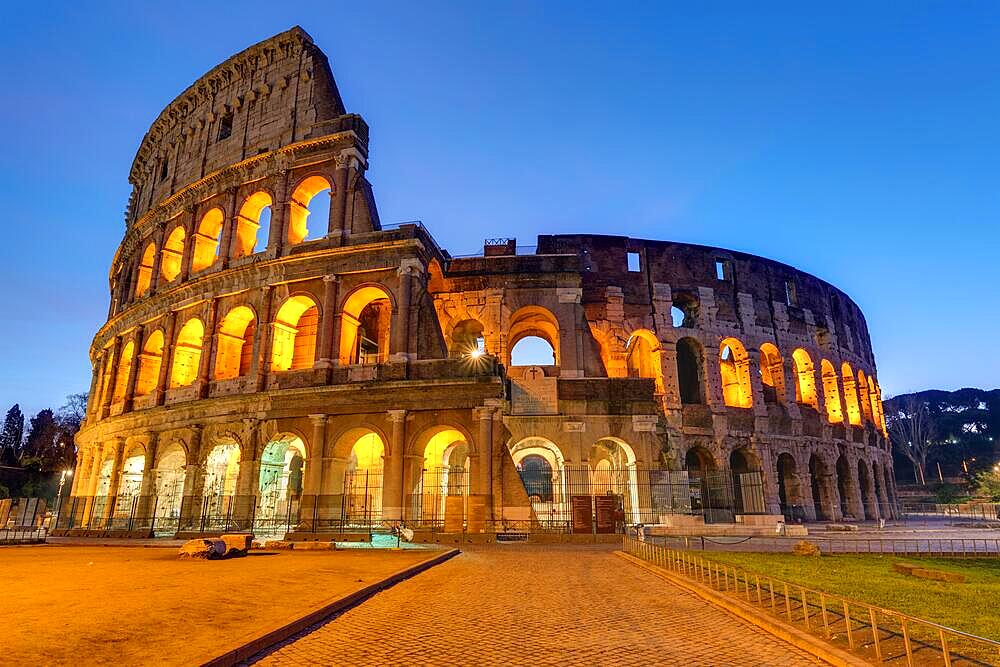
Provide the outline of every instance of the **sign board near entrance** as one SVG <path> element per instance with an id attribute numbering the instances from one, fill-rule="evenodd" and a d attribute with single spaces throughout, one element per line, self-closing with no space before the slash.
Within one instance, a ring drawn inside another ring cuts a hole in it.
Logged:
<path id="1" fill-rule="evenodd" d="M 589 495 L 571 497 L 572 517 L 572 523 L 573 533 L 582 534 L 591 534 L 593 530 L 592 499 Z"/>
<path id="2" fill-rule="evenodd" d="M 596 533 L 601 534 L 610 534 L 615 532 L 617 521 L 618 510 L 621 505 L 620 496 L 612 495 L 606 495 L 602 496 L 595 496 L 596 518 Z"/>
<path id="3" fill-rule="evenodd" d="M 511 410 L 514 415 L 546 415 L 558 413 L 557 379 L 545 377 L 543 369 L 538 366 L 531 366 L 525 369 L 523 377 L 511 380 Z"/>
<path id="4" fill-rule="evenodd" d="M 483 533 L 486 529 L 486 504 L 487 496 L 483 495 L 470 495 L 468 498 L 468 511 L 467 528 L 469 533 Z"/>
<path id="5" fill-rule="evenodd" d="M 460 495 L 449 495 L 445 497 L 445 506 L 444 529 L 444 533 L 461 533 L 463 529 L 464 519 L 464 496 Z"/>

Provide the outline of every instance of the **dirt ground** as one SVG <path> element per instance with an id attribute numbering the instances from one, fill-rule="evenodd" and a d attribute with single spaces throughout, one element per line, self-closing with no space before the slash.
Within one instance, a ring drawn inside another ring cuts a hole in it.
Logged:
<path id="1" fill-rule="evenodd" d="M 439 553 L 425 550 L 391 551 L 358 550 L 254 553 L 244 558 L 221 561 L 179 561 L 175 549 L 130 547 L 42 546 L 0 547 L 0 604 L 6 621 L 0 635 L 0 664 L 199 664 L 246 640 L 300 617 L 304 613 Z"/>

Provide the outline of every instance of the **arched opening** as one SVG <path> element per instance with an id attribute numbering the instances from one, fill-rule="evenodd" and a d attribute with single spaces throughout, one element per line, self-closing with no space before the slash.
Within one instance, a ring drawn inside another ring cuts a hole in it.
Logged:
<path id="1" fill-rule="evenodd" d="M 153 392 L 157 387 L 162 360 L 164 339 L 162 330 L 158 329 L 146 337 L 142 352 L 139 357 L 139 367 L 136 382 L 135 393 L 137 397 L 145 396 Z"/>
<path id="2" fill-rule="evenodd" d="M 324 236 L 328 230 L 331 185 L 327 180 L 320 176 L 310 176 L 301 182 L 294 191 L 290 203 L 290 210 L 287 243 L 294 244 Z"/>
<path id="3" fill-rule="evenodd" d="M 250 255 L 265 249 L 267 245 L 270 225 L 272 200 L 271 196 L 263 191 L 258 191 L 249 196 L 244 202 L 240 209 L 236 219 L 234 257 L 241 257 Z"/>
<path id="4" fill-rule="evenodd" d="M 108 504 L 112 502 L 109 498 L 111 480 L 112 480 L 114 461 L 110 457 L 102 461 L 98 471 L 98 481 L 95 490 L 95 496 L 92 510 L 90 516 L 92 526 L 96 527 L 98 521 L 103 522 L 106 517 L 109 510 L 113 505 Z"/>
<path id="5" fill-rule="evenodd" d="M 732 500 L 717 498 L 720 485 L 710 485 L 716 488 L 714 492 L 709 490 L 710 482 L 714 480 L 717 466 L 714 456 L 709 450 L 701 446 L 693 446 L 685 453 L 685 469 L 687 470 L 691 489 L 691 505 L 692 511 L 701 512 L 707 521 L 715 518 L 711 511 L 717 506 L 716 500 Z"/>
<path id="6" fill-rule="evenodd" d="M 678 328 L 693 328 L 697 326 L 699 306 L 697 298 L 691 294 L 685 293 L 675 293 L 673 296 L 673 301 L 671 309 L 671 318 L 673 327 Z"/>
<path id="7" fill-rule="evenodd" d="M 701 446 L 694 446 L 689 449 L 685 456 L 685 467 L 688 472 L 690 478 L 702 477 L 708 473 L 713 472 L 717 469 L 715 458 L 709 450 Z"/>
<path id="8" fill-rule="evenodd" d="M 732 477 L 735 512 L 739 514 L 762 514 L 766 512 L 766 507 L 764 498 L 763 477 L 759 460 L 751 451 L 743 446 L 732 451 L 729 458 L 730 469 Z"/>
<path id="9" fill-rule="evenodd" d="M 872 416 L 872 420 L 877 428 L 881 428 L 881 417 L 880 402 L 878 397 L 877 382 L 873 376 L 868 376 L 868 399 Z"/>
<path id="10" fill-rule="evenodd" d="M 777 470 L 780 511 L 788 521 L 799 521 L 803 519 L 802 501 L 795 461 L 789 453 L 783 453 L 778 456 L 777 463 Z"/>
<path id="11" fill-rule="evenodd" d="M 345 481 L 345 514 L 350 520 L 367 525 L 382 518 L 382 491 L 385 449 L 384 442 L 378 434 L 371 430 L 359 429 L 348 434 L 348 438 L 354 441 L 348 457 Z"/>
<path id="12" fill-rule="evenodd" d="M 419 508 L 413 507 L 413 516 L 419 516 L 422 522 L 436 525 L 446 520 L 446 514 L 448 510 L 447 498 L 457 496 L 467 497 L 469 493 L 469 472 L 470 466 L 469 445 L 463 433 L 455 428 L 443 426 L 431 429 L 422 434 L 417 441 L 418 450 L 423 443 L 423 461 L 421 475 L 413 491 L 413 503 L 419 503 Z M 464 502 L 461 509 L 464 521 Z M 459 511 L 453 503 L 454 511 Z"/>
<path id="13" fill-rule="evenodd" d="M 636 465 L 636 459 L 633 448 L 625 442 L 616 438 L 603 438 L 595 443 L 590 449 L 587 460 L 590 477 L 590 493 L 595 496 L 600 495 L 604 496 L 611 495 L 617 496 L 624 517 L 631 523 L 641 522 L 640 503 Z"/>
<path id="14" fill-rule="evenodd" d="M 205 469 L 205 480 L 203 493 L 205 514 L 203 518 L 206 526 L 228 525 L 235 503 L 236 490 L 241 458 L 240 446 L 234 442 L 226 442 L 213 447 L 206 460 Z"/>
<path id="15" fill-rule="evenodd" d="M 222 210 L 218 208 L 212 208 L 202 217 L 194 237 L 194 244 L 191 271 L 197 272 L 208 268 L 214 263 L 220 252 L 219 244 L 224 220 L 224 216 Z"/>
<path id="16" fill-rule="evenodd" d="M 114 517 L 120 517 L 127 520 L 129 516 L 134 516 L 141 488 L 145 461 L 145 456 L 141 448 L 133 448 L 127 452 L 123 460 L 121 474 L 119 480 L 114 510 Z"/>
<path id="17" fill-rule="evenodd" d="M 160 451 L 155 471 L 155 483 L 156 497 L 153 509 L 154 515 L 154 530 L 156 534 L 175 534 L 178 529 L 183 499 L 186 457 L 182 444 L 174 442 Z"/>
<path id="18" fill-rule="evenodd" d="M 869 422 L 874 422 L 871 406 L 871 400 L 868 383 L 865 375 L 863 371 L 859 369 L 858 374 L 858 387 L 859 401 L 863 418 Z"/>
<path id="19" fill-rule="evenodd" d="M 202 322 L 196 318 L 191 318 L 183 326 L 177 336 L 174 349 L 170 383 L 170 389 L 191 385 L 197 379 L 202 351 L 204 328 Z"/>
<path id="20" fill-rule="evenodd" d="M 750 382 L 749 359 L 747 352 L 741 342 L 734 338 L 725 338 L 720 345 L 720 369 L 724 402 L 728 407 L 748 408 L 752 407 L 752 394 Z"/>
<path id="21" fill-rule="evenodd" d="M 238 306 L 231 309 L 222 320 L 218 328 L 216 358 L 214 372 L 214 380 L 224 380 L 247 376 L 251 370 L 253 354 L 253 342 L 256 326 L 255 313 L 248 306 Z"/>
<path id="22" fill-rule="evenodd" d="M 295 434 L 280 434 L 272 437 L 261 454 L 257 493 L 258 503 L 254 524 L 254 534 L 276 535 L 281 534 L 297 522 L 299 505 L 304 481 L 306 452 L 303 441 Z"/>
<path id="23" fill-rule="evenodd" d="M 452 330 L 450 344 L 450 356 L 454 358 L 467 357 L 476 358 L 486 354 L 484 328 L 480 322 L 472 319 L 465 319 L 455 324 Z"/>
<path id="24" fill-rule="evenodd" d="M 877 508 L 877 502 L 874 496 L 874 489 L 872 481 L 871 474 L 865 461 L 858 459 L 858 479 L 862 500 L 862 506 L 865 520 L 874 520 L 878 517 Z"/>
<path id="25" fill-rule="evenodd" d="M 859 409 L 858 397 L 856 387 L 856 381 L 851 367 L 848 363 L 844 362 L 841 369 L 843 381 L 843 386 L 848 420 L 851 425 L 861 425 L 861 413 Z"/>
<path id="26" fill-rule="evenodd" d="M 120 357 L 112 397 L 112 403 L 118 403 L 124 400 L 127 388 L 129 376 L 134 359 L 135 342 L 131 340 L 123 347 Z"/>
<path id="27" fill-rule="evenodd" d="M 826 465 L 823 460 L 814 454 L 809 459 L 810 482 L 816 520 L 830 520 L 834 519 L 833 504 L 829 496 L 828 479 L 829 475 Z"/>
<path id="28" fill-rule="evenodd" d="M 140 297 L 144 295 L 149 289 L 151 284 L 155 259 L 156 247 L 154 243 L 150 242 L 146 246 L 141 257 L 136 279 L 135 296 Z"/>
<path id="29" fill-rule="evenodd" d="M 849 517 L 854 515 L 850 508 L 852 493 L 852 483 L 850 466 L 847 459 L 844 455 L 840 455 L 836 463 L 837 487 L 839 496 L 840 508 L 842 517 Z"/>
<path id="30" fill-rule="evenodd" d="M 567 483 L 564 458 L 558 446 L 547 439 L 533 436 L 523 439 L 510 447 L 511 455 L 537 520 L 544 526 L 563 526 L 570 520 L 570 504 Z M 586 484 L 588 480 L 584 478 L 581 483 Z"/>
<path id="31" fill-rule="evenodd" d="M 760 348 L 761 367 L 760 372 L 765 403 L 783 403 L 785 399 L 785 381 L 783 365 L 783 361 L 776 346 L 771 343 L 763 343 Z"/>
<path id="32" fill-rule="evenodd" d="M 807 405 L 818 410 L 818 399 L 816 390 L 814 364 L 809 354 L 803 348 L 798 348 L 793 353 L 793 365 L 796 378 L 796 402 L 802 405 Z"/>
<path id="33" fill-rule="evenodd" d="M 353 291 L 344 302 L 341 315 L 341 340 L 340 359 L 342 364 L 372 364 L 383 363 L 388 360 L 392 311 L 391 301 L 388 292 L 379 286 L 365 286 Z"/>
<path id="34" fill-rule="evenodd" d="M 276 372 L 312 368 L 315 362 L 316 342 L 319 319 L 319 312 L 316 304 L 309 296 L 298 295 L 287 298 L 277 312 L 273 326 L 271 370 Z"/>
<path id="35" fill-rule="evenodd" d="M 655 379 L 655 391 L 660 394 L 664 392 L 660 357 L 661 353 L 659 342 L 652 333 L 646 330 L 640 330 L 633 333 L 626 344 L 626 365 L 629 377 Z"/>
<path id="36" fill-rule="evenodd" d="M 537 306 L 524 306 L 511 316 L 508 334 L 509 356 L 509 366 L 558 366 L 560 362 L 558 324 L 556 318 L 547 309 Z"/>
<path id="37" fill-rule="evenodd" d="M 677 369 L 680 398 L 682 404 L 704 404 L 703 385 L 703 373 L 702 350 L 701 346 L 694 338 L 681 338 L 677 343 Z"/>
<path id="38" fill-rule="evenodd" d="M 169 283 L 179 276 L 181 271 L 185 240 L 186 236 L 184 228 L 180 225 L 176 225 L 172 230 L 164 244 L 161 259 L 161 276 L 165 283 Z"/>
<path id="39" fill-rule="evenodd" d="M 823 387 L 824 401 L 826 408 L 829 423 L 843 423 L 843 418 L 837 374 L 831 362 L 826 359 L 821 359 L 821 375 Z"/>

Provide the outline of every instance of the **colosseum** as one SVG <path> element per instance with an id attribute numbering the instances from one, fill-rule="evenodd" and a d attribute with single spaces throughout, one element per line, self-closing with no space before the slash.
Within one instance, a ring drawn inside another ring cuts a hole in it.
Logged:
<path id="1" fill-rule="evenodd" d="M 451 256 L 420 222 L 382 224 L 368 179 L 369 128 L 361 116 L 346 111 L 326 57 L 298 26 L 250 47 L 209 71 L 167 106 L 144 135 L 131 168 L 124 237 L 110 265 L 110 312 L 89 348 L 93 374 L 71 490 L 55 532 L 67 534 L 182 537 L 240 531 L 299 539 L 366 539 L 404 524 L 421 540 L 609 534 L 635 524 L 666 530 L 704 530 L 704 523 L 772 530 L 783 522 L 873 520 L 895 514 L 895 487 L 875 363 L 865 319 L 850 297 L 826 282 L 778 262 L 725 249 L 610 235 L 539 235 L 534 246 L 518 246 L 514 239 L 487 239 L 477 256 Z"/>

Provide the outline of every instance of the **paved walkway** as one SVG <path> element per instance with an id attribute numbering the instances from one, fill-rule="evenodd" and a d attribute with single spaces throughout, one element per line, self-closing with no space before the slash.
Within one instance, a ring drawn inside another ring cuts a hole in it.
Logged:
<path id="1" fill-rule="evenodd" d="M 523 665 L 638 665 L 661 664 L 710 665 L 793 665 L 816 664 L 809 656 L 619 558 L 604 548 L 504 546 L 470 550 L 378 595 L 262 659 L 261 665 L 321 664 L 326 665 Z"/>

